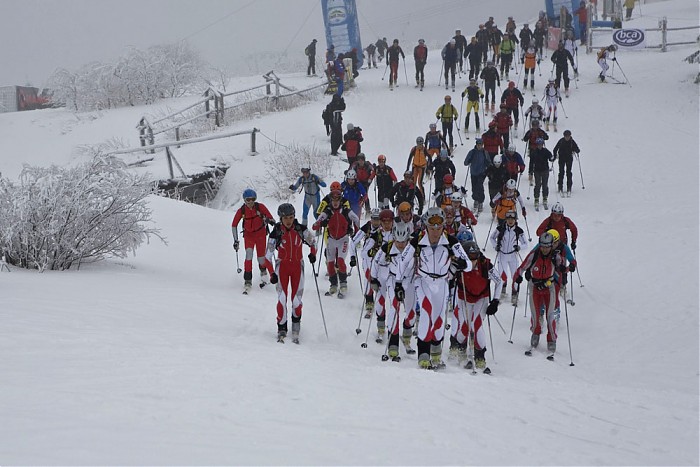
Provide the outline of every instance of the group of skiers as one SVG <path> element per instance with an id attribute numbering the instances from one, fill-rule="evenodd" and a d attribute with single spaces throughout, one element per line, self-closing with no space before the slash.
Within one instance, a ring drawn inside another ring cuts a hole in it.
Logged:
<path id="1" fill-rule="evenodd" d="M 276 285 L 278 340 L 283 343 L 287 333 L 287 301 L 292 305 L 292 340 L 299 344 L 304 272 L 303 243 L 310 247 L 308 258 L 315 272 L 316 253 L 324 255 L 328 284 L 327 297 L 345 298 L 354 267 L 360 277 L 364 318 L 376 319 L 376 343 L 386 343 L 383 359 L 400 360 L 400 343 L 408 354 L 417 353 L 419 367 L 437 369 L 445 367 L 442 355 L 446 330 L 450 331 L 449 357 L 469 368 L 491 373 L 486 364 L 486 326 L 510 291 L 512 306 L 517 307 L 522 279 L 528 280 L 526 296 L 531 315 L 529 355 L 539 344 L 539 335 L 546 332 L 548 359 L 556 352 L 557 325 L 569 275 L 576 270 L 575 250 L 578 231 L 559 201 L 536 230 L 538 242 L 528 252 L 530 238 L 519 224 L 519 218 L 527 225 L 527 210 L 518 188 L 527 168 L 527 180 L 533 188 L 535 210 L 548 209 L 550 163 L 559 160 L 558 193 L 563 198 L 572 191 L 572 161 L 581 152 L 568 129 L 550 152 L 545 146 L 551 121 L 556 132 L 559 82 L 568 90 L 568 63 L 577 71 L 571 53 L 563 43 L 551 56 L 558 75 L 545 86 L 545 110 L 536 98 L 526 110 L 524 97 L 513 80 L 500 96 L 500 110 L 495 113 L 496 89 L 501 78 L 494 64 L 500 62 L 507 71 L 513 58 L 504 57 L 502 44 L 515 36 L 515 22 L 510 18 L 502 34 L 490 18 L 474 36 L 480 48 L 472 52 L 460 30 L 445 48 L 457 50 L 454 65 L 478 52 L 480 71 L 474 71 L 462 96 L 467 98 L 464 132 L 468 134 L 472 112 L 477 134 L 474 146 L 463 159 L 471 184 L 472 210 L 464 200 L 467 190 L 455 182 L 453 125 L 460 120 L 449 94 L 434 114 L 443 126 L 431 123 L 425 136 L 418 136 L 410 150 L 402 177 L 398 178 L 382 153 L 371 163 L 362 151 L 362 128 L 349 122 L 343 135 L 342 116 L 346 103 L 337 92 L 322 114 L 331 143 L 331 155 L 345 150 L 348 164 L 343 181 L 326 182 L 308 167 L 301 167 L 301 175 L 289 187 L 290 192 L 304 192 L 301 222 L 297 220 L 295 207 L 286 202 L 279 207 L 277 222 L 250 188 L 243 193 L 244 204 L 233 218 L 234 249 L 239 252 L 238 225 L 242 222 L 245 243 L 244 294 L 252 289 L 252 257 L 256 249 L 262 288 L 269 282 Z M 398 62 L 405 56 L 396 39 L 390 47 L 384 38 L 372 47 L 391 69 L 389 85 L 396 86 Z M 475 225 L 487 202 L 493 214 L 484 247 L 489 243 L 495 252 L 494 260 L 487 258 L 476 241 Z M 416 62 L 416 85 L 422 88 L 427 50 L 422 39 L 413 51 Z M 542 53 L 541 33 L 529 35 L 527 25 L 515 41 Z M 515 145 L 519 116 L 524 118 L 527 165 Z M 482 117 L 492 114 L 485 133 L 480 133 L 479 104 L 484 106 Z M 445 81 L 451 76 L 454 87 L 454 67 L 445 65 Z M 546 32 L 546 17 L 542 17 L 535 28 Z M 477 85 L 477 76 L 484 80 L 484 91 Z M 329 193 L 322 198 L 321 188 L 329 187 Z M 309 227 L 309 211 L 315 217 Z M 529 60 L 525 51 L 520 61 Z M 489 61 L 487 51 L 494 51 Z"/>

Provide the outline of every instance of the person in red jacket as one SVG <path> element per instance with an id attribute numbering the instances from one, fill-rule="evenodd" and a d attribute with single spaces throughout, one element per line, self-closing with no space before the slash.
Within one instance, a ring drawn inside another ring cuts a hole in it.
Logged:
<path id="1" fill-rule="evenodd" d="M 525 355 L 531 355 L 532 350 L 538 346 L 541 332 L 541 317 L 545 316 L 547 324 L 547 349 L 551 358 L 556 351 L 557 325 L 559 316 L 557 306 L 559 287 L 559 274 L 563 268 L 561 256 L 554 251 L 553 246 L 554 242 L 553 237 L 550 233 L 546 232 L 539 237 L 539 246 L 530 252 L 516 271 L 513 278 L 516 284 L 522 284 L 523 276 L 529 281 L 528 290 L 531 309 L 531 334 L 530 348 Z"/>
<path id="2" fill-rule="evenodd" d="M 344 141 L 340 149 L 346 152 L 346 153 L 349 166 L 351 167 L 357 159 L 357 155 L 361 152 L 361 143 L 363 140 L 362 129 L 353 125 L 352 123 L 347 123 L 347 131 L 343 138 Z"/>
<path id="3" fill-rule="evenodd" d="M 498 154 L 503 152 L 504 145 L 503 140 L 501 136 L 497 131 L 497 125 L 495 121 L 493 121 L 488 124 L 489 127 L 487 131 L 482 134 L 482 139 L 485 151 L 489 154 L 491 161 L 493 161 L 494 156 Z"/>
<path id="4" fill-rule="evenodd" d="M 257 249 L 257 258 L 259 265 L 261 277 L 260 287 L 265 286 L 268 271 L 271 275 L 274 271 L 272 264 L 265 258 L 265 249 L 268 224 L 274 224 L 273 217 L 265 205 L 256 201 L 257 195 L 255 191 L 249 188 L 243 191 L 244 205 L 237 210 L 232 221 L 232 230 L 234 241 L 233 247 L 237 253 L 239 249 L 238 226 L 240 220 L 244 221 L 242 227 L 246 257 L 244 263 L 244 294 L 248 293 L 252 286 L 252 267 L 253 249 Z"/>
<path id="5" fill-rule="evenodd" d="M 302 315 L 302 297 L 304 289 L 304 269 L 303 244 L 307 244 L 311 250 L 308 256 L 309 261 L 313 264 L 316 260 L 316 247 L 314 237 L 305 225 L 301 224 L 295 219 L 295 207 L 288 203 L 283 203 L 278 207 L 279 222 L 275 224 L 270 234 L 267 246 L 267 258 L 270 263 L 275 263 L 275 272 L 271 274 L 270 282 L 276 285 L 276 290 L 278 295 L 277 312 L 278 341 L 283 343 L 288 331 L 287 320 L 287 300 L 291 297 L 292 311 L 292 339 L 294 343 L 299 343 L 300 324 Z M 275 251 L 278 255 L 275 261 Z"/>
<path id="6" fill-rule="evenodd" d="M 503 148 L 509 146 L 509 136 L 510 130 L 513 125 L 513 121 L 507 109 L 507 105 L 504 103 L 500 103 L 500 111 L 495 115 L 493 120 L 496 124 L 496 129 L 497 133 L 501 136 L 503 141 L 502 143 L 501 152 L 503 152 Z"/>
<path id="7" fill-rule="evenodd" d="M 570 218 L 564 216 L 564 208 L 561 202 L 557 202 L 552 206 L 550 216 L 543 221 L 537 229 L 537 235 L 541 235 L 550 229 L 554 229 L 558 231 L 560 236 L 560 241 L 565 244 L 569 245 L 571 249 L 575 251 L 578 232 L 577 227 Z M 567 233 L 568 229 L 571 233 L 571 243 L 569 244 Z"/>
<path id="8" fill-rule="evenodd" d="M 357 156 L 357 160 L 350 168 L 356 172 L 356 181 L 360 183 L 365 189 L 367 195 L 364 202 L 365 211 L 369 213 L 370 209 L 369 192 L 370 192 L 369 188 L 373 179 L 375 174 L 374 165 L 366 160 L 365 154 L 361 152 Z"/>
<path id="9" fill-rule="evenodd" d="M 327 239 L 325 251 L 330 284 L 330 288 L 326 295 L 330 296 L 338 292 L 338 298 L 343 298 L 347 290 L 347 269 L 345 258 L 349 250 L 350 234 L 357 231 L 360 227 L 360 221 L 356 214 L 348 207 L 343 205 L 343 196 L 340 190 L 332 190 L 330 194 L 330 202 L 313 225 L 313 230 L 318 230 L 322 227 L 326 227 Z"/>

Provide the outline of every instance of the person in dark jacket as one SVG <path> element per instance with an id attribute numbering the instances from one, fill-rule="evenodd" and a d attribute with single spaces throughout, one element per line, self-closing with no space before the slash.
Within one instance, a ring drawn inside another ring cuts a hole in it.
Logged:
<path id="1" fill-rule="evenodd" d="M 389 77 L 389 85 L 392 90 L 394 86 L 398 87 L 398 78 L 399 56 L 401 56 L 405 61 L 405 55 L 402 49 L 399 44 L 399 40 L 394 38 L 392 45 L 387 50 L 387 61 L 389 65 L 390 70 Z"/>
<path id="2" fill-rule="evenodd" d="M 454 177 L 456 174 L 456 168 L 450 157 L 447 149 L 442 148 L 439 155 L 433 162 L 433 174 L 435 182 L 435 189 L 439 192 L 442 188 L 444 175 L 449 174 Z"/>
<path id="3" fill-rule="evenodd" d="M 477 138 L 473 149 L 469 151 L 464 161 L 464 165 L 469 167 L 471 178 L 472 198 L 474 202 L 473 209 L 474 213 L 483 211 L 483 203 L 485 198 L 484 187 L 484 183 L 486 176 L 486 172 L 488 168 L 492 163 L 491 158 L 484 148 L 483 142 L 481 138 Z"/>
<path id="4" fill-rule="evenodd" d="M 464 58 L 469 60 L 470 69 L 469 72 L 469 79 L 478 79 L 481 68 L 481 47 L 478 43 L 476 37 L 473 36 L 470 42 L 465 49 L 464 54 Z"/>
<path id="5" fill-rule="evenodd" d="M 554 157 L 550 151 L 544 147 L 544 138 L 537 138 L 535 147 L 531 149 L 529 156 L 530 160 L 528 171 L 529 179 L 531 185 L 534 177 L 534 205 L 536 210 L 539 210 L 539 203 L 540 191 L 542 194 L 544 209 L 548 209 L 548 196 L 549 190 L 548 186 L 549 168 L 549 163 L 553 161 Z"/>
<path id="6" fill-rule="evenodd" d="M 455 39 L 451 39 L 443 48 L 441 52 L 441 56 L 443 60 L 444 68 L 445 89 L 448 89 L 448 85 L 449 81 L 448 77 L 451 76 L 452 82 L 452 89 L 454 92 L 455 84 L 456 66 L 458 58 L 458 53 Z"/>
<path id="7" fill-rule="evenodd" d="M 398 207 L 403 202 L 408 202 L 413 208 L 415 205 L 415 201 L 418 200 L 418 215 L 422 214 L 424 203 L 424 197 L 422 191 L 418 189 L 413 180 L 413 173 L 410 171 L 406 171 L 401 182 L 395 184 L 390 193 L 390 197 L 392 200 L 392 207 Z"/>
<path id="8" fill-rule="evenodd" d="M 496 85 L 500 86 L 500 76 L 493 62 L 489 61 L 486 67 L 482 71 L 479 77 L 484 80 L 485 94 L 485 111 L 488 110 L 489 100 L 489 93 L 491 96 L 491 109 L 492 116 L 495 112 L 495 93 Z"/>
<path id="9" fill-rule="evenodd" d="M 376 177 L 377 201 L 377 207 L 380 209 L 389 209 L 392 198 L 391 191 L 397 181 L 397 178 L 392 168 L 386 164 L 386 155 L 380 154 L 377 158 L 377 164 L 375 168 L 373 177 Z"/>
<path id="10" fill-rule="evenodd" d="M 313 39 L 309 45 L 305 48 L 305 53 L 308 59 L 307 76 L 315 76 L 316 74 L 315 62 L 316 50 L 316 46 L 317 40 Z"/>
<path id="11" fill-rule="evenodd" d="M 465 51 L 467 46 L 467 42 L 466 37 L 462 34 L 461 29 L 457 29 L 453 38 L 455 41 L 458 54 L 459 68 L 459 72 L 461 73 L 464 71 L 463 66 L 463 57 L 466 58 Z"/>
<path id="12" fill-rule="evenodd" d="M 381 62 L 384 58 L 386 49 L 388 49 L 388 43 L 386 37 L 380 39 L 379 38 L 375 44 L 375 45 L 377 49 L 379 62 Z"/>
<path id="13" fill-rule="evenodd" d="M 426 64 L 427 60 L 428 53 L 428 49 L 425 43 L 424 39 L 419 39 L 418 44 L 414 49 L 413 53 L 415 65 L 415 72 L 416 86 L 420 86 L 421 90 L 423 89 L 425 80 L 424 73 L 424 68 Z"/>
<path id="14" fill-rule="evenodd" d="M 571 64 L 572 68 L 577 72 L 574 62 L 573 56 L 571 54 L 564 46 L 564 42 L 559 42 L 557 50 L 552 54 L 551 59 L 555 66 L 556 72 L 556 84 L 557 88 L 560 88 L 562 75 L 563 77 L 565 94 L 568 98 L 569 92 L 569 81 L 568 66 L 567 59 Z"/>
<path id="15" fill-rule="evenodd" d="M 489 30 L 484 24 L 480 24 L 478 29 L 475 34 L 476 40 L 480 47 L 482 58 L 482 62 L 486 63 L 488 59 L 489 41 Z"/>
<path id="16" fill-rule="evenodd" d="M 563 183 L 564 175 L 566 172 L 567 184 L 567 196 L 570 196 L 572 185 L 572 173 L 573 155 L 576 154 L 577 156 L 580 150 L 577 144 L 571 136 L 571 130 L 565 130 L 563 134 L 564 135 L 557 143 L 554 148 L 553 153 L 555 159 L 558 158 L 559 171 L 557 184 L 559 193 L 563 195 Z"/>
<path id="17" fill-rule="evenodd" d="M 331 148 L 331 154 L 338 156 L 338 151 L 343 141 L 342 120 L 342 112 L 347 108 L 344 100 L 341 96 L 334 94 L 331 101 L 327 106 L 323 113 L 323 117 L 326 128 L 327 134 L 330 134 Z"/>

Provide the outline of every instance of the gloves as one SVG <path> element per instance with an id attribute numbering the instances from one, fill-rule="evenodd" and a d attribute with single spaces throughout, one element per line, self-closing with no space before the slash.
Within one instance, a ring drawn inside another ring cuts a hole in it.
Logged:
<path id="1" fill-rule="evenodd" d="M 395 295 L 398 301 L 403 302 L 405 298 L 405 291 L 401 283 L 397 283 L 395 286 Z"/>
<path id="2" fill-rule="evenodd" d="M 614 57 L 610 60 L 614 61 L 618 61 L 616 59 L 616 57 Z"/>
<path id="3" fill-rule="evenodd" d="M 496 205 L 492 200 L 489 204 L 491 208 L 495 208 L 496 206 Z"/>
<path id="4" fill-rule="evenodd" d="M 321 224 L 319 220 L 312 225 L 312 230 L 316 231 L 319 230 Z"/>
<path id="5" fill-rule="evenodd" d="M 529 269 L 525 271 L 525 279 L 529 281 L 532 279 L 531 273 Z"/>
<path id="6" fill-rule="evenodd" d="M 516 283 L 519 284 L 523 282 L 523 278 L 522 276 L 518 276 L 515 280 Z"/>
<path id="7" fill-rule="evenodd" d="M 350 267 L 355 267 L 357 265 L 357 261 L 355 256 L 351 256 L 349 263 Z"/>
<path id="8" fill-rule="evenodd" d="M 571 243 L 571 249 L 575 251 L 576 249 L 576 243 L 577 242 L 573 241 Z"/>
<path id="9" fill-rule="evenodd" d="M 462 92 L 461 94 L 462 100 L 465 96 L 465 92 Z"/>
<path id="10" fill-rule="evenodd" d="M 537 62 L 538 66 L 540 64 L 541 60 L 542 59 L 538 59 Z"/>
<path id="11" fill-rule="evenodd" d="M 526 210 L 523 206 L 522 211 L 522 216 L 525 217 L 526 217 Z"/>
<path id="12" fill-rule="evenodd" d="M 239 242 L 237 239 L 235 242 L 234 240 L 233 247 L 236 252 L 239 250 Z"/>
<path id="13" fill-rule="evenodd" d="M 571 263 L 569 266 L 569 271 L 573 273 L 574 272 L 576 271 L 576 265 L 575 263 Z"/>
<path id="14" fill-rule="evenodd" d="M 518 246 L 517 244 L 513 246 L 513 251 L 518 252 L 520 249 L 519 244 Z"/>
<path id="15" fill-rule="evenodd" d="M 375 293 L 378 293 L 379 289 L 381 284 L 380 283 L 376 278 L 372 278 L 370 282 L 370 286 Z"/>
<path id="16" fill-rule="evenodd" d="M 488 306 L 487 305 L 486 314 L 489 315 L 493 315 L 497 312 L 499 304 L 499 299 L 492 299 Z"/>
<path id="17" fill-rule="evenodd" d="M 307 256 L 311 264 L 314 264 L 316 261 L 316 255 L 312 253 L 309 253 L 308 256 Z"/>
<path id="18" fill-rule="evenodd" d="M 454 264 L 457 270 L 461 270 L 459 271 L 466 269 L 467 265 L 467 263 L 465 259 L 461 258 L 457 258 L 454 262 Z"/>
<path id="19" fill-rule="evenodd" d="M 278 280 L 278 277 L 276 273 L 274 271 L 270 276 L 270 283 L 273 284 L 277 284 Z"/>
<path id="20" fill-rule="evenodd" d="M 529 174 L 528 176 L 528 180 L 530 184 L 531 186 L 533 182 L 533 174 Z"/>
<path id="21" fill-rule="evenodd" d="M 295 189 L 294 185 L 293 184 L 289 186 L 289 189 L 292 191 L 296 190 Z"/>
<path id="22" fill-rule="evenodd" d="M 560 103 L 562 102 L 562 98 L 560 96 L 559 99 L 558 99 Z"/>

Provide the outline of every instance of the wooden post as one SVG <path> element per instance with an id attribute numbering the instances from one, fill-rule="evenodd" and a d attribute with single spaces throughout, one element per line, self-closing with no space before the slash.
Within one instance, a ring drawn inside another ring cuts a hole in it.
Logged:
<path id="1" fill-rule="evenodd" d="M 147 146 L 146 145 L 146 132 L 145 121 L 145 117 L 142 117 L 142 118 L 139 123 L 139 138 L 141 147 Z"/>
<path id="2" fill-rule="evenodd" d="M 147 128 L 147 133 L 148 137 L 149 145 L 154 145 L 155 143 L 155 141 L 152 126 L 151 128 L 150 123 Z M 151 149 L 149 153 L 154 154 L 155 152 L 155 150 Z"/>
<path id="3" fill-rule="evenodd" d="M 222 126 L 224 125 L 224 115 L 225 111 L 224 106 L 224 97 L 223 93 L 219 93 L 219 94 L 218 98 L 219 102 L 220 121 Z"/>
<path id="4" fill-rule="evenodd" d="M 661 21 L 661 26 L 660 24 L 662 38 L 661 51 L 666 53 L 667 49 L 667 17 L 663 17 Z"/>
<path id="5" fill-rule="evenodd" d="M 209 111 L 210 113 L 210 104 L 208 98 L 204 103 L 205 107 L 205 111 L 207 114 L 207 118 L 211 117 L 210 116 Z M 204 93 L 204 97 L 209 97 L 210 89 L 212 88 L 208 88 Z"/>
<path id="6" fill-rule="evenodd" d="M 256 134 L 259 130 L 253 127 L 253 131 L 251 133 L 251 155 L 253 155 L 257 154 L 256 147 Z"/>
<path id="7" fill-rule="evenodd" d="M 170 177 L 171 180 L 174 179 L 173 165 L 172 158 L 172 154 L 169 147 L 166 147 L 166 158 L 167 160 Z"/>
<path id="8" fill-rule="evenodd" d="M 180 127 L 176 127 L 175 130 L 175 135 L 176 141 L 180 141 Z M 182 147 L 180 146 L 182 145 L 177 145 L 178 148 Z"/>

